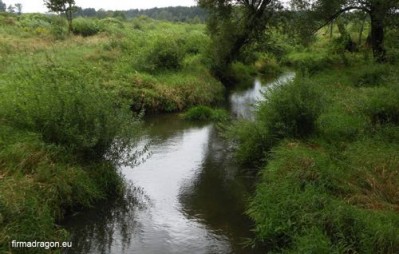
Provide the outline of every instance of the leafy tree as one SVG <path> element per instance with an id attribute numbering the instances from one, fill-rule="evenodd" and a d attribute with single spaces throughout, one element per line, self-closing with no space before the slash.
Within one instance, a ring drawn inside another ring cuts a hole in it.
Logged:
<path id="1" fill-rule="evenodd" d="M 399 8 L 399 0 L 314 0 L 292 0 L 292 5 L 300 9 L 305 10 L 305 9 L 312 10 L 315 15 L 313 16 L 321 20 L 325 20 L 321 27 L 325 26 L 342 14 L 352 10 L 359 10 L 369 14 L 371 25 L 371 44 L 375 60 L 382 63 L 385 59 L 386 52 L 384 46 L 384 30 L 388 21 L 388 17 L 392 14 L 396 13 Z"/>
<path id="2" fill-rule="evenodd" d="M 16 3 L 15 6 L 16 9 L 19 16 L 22 12 L 22 4 L 20 3 Z"/>
<path id="3" fill-rule="evenodd" d="M 15 13 L 15 7 L 13 5 L 9 5 L 7 8 L 7 12 L 11 13 Z"/>
<path id="4" fill-rule="evenodd" d="M 6 4 L 1 1 L 3 0 L 0 0 L 0 12 L 5 12 L 6 10 Z"/>
<path id="5" fill-rule="evenodd" d="M 225 75 L 230 65 L 239 55 L 244 47 L 250 45 L 262 36 L 275 13 L 281 6 L 278 0 L 198 0 L 199 6 L 207 9 L 209 13 L 208 24 L 208 30 L 213 42 L 211 55 L 213 62 L 212 70 L 216 76 L 225 82 L 229 82 L 229 77 Z"/>
<path id="6" fill-rule="evenodd" d="M 75 0 L 44 0 L 44 2 L 47 8 L 52 11 L 58 13 L 63 13 L 65 14 L 68 21 L 68 29 L 69 33 L 73 30 L 72 24 L 73 14 L 76 9 L 75 2 Z"/>

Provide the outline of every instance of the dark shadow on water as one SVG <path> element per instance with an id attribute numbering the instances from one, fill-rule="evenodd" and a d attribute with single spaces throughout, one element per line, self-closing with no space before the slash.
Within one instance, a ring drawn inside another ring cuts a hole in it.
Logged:
<path id="1" fill-rule="evenodd" d="M 206 154 L 200 170 L 196 177 L 182 186 L 180 196 L 180 202 L 182 203 L 184 212 L 187 217 L 199 220 L 211 230 L 217 232 L 221 232 L 227 236 L 231 245 L 233 253 L 263 253 L 259 250 L 255 250 L 245 246 L 246 240 L 253 237 L 251 233 L 252 224 L 248 217 L 245 215 L 246 205 L 252 191 L 254 177 L 247 175 L 235 164 L 230 151 L 228 150 L 226 141 L 221 137 L 215 128 L 212 128 L 209 137 Z"/>
<path id="2" fill-rule="evenodd" d="M 65 218 L 63 225 L 72 234 L 69 240 L 73 242 L 73 247 L 69 249 L 64 249 L 62 253 L 68 254 L 81 253 L 91 253 L 106 254 L 111 253 L 112 248 L 115 244 L 120 245 L 121 251 L 130 245 L 132 237 L 136 236 L 139 222 L 136 219 L 135 213 L 139 210 L 144 210 L 152 204 L 142 189 L 134 187 L 133 183 L 127 183 L 125 187 L 123 195 L 105 201 L 97 205 L 91 209 L 88 209 Z M 115 235 L 119 235 L 116 240 Z M 119 244 L 114 242 L 119 240 Z"/>

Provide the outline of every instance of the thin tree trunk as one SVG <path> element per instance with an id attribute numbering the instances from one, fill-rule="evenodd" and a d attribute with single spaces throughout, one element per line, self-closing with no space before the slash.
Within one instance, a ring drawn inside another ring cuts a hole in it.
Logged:
<path id="1" fill-rule="evenodd" d="M 333 35 L 334 20 L 332 20 L 330 24 L 330 39 L 332 39 Z"/>
<path id="2" fill-rule="evenodd" d="M 383 41 L 384 43 L 384 27 L 383 20 L 380 18 L 375 17 L 375 15 L 371 15 L 371 41 L 374 59 L 378 62 L 384 62 L 386 59 L 386 50 L 385 52 Z"/>
<path id="3" fill-rule="evenodd" d="M 362 21 L 361 26 L 359 33 L 358 43 L 359 47 L 361 46 L 363 33 L 364 29 L 364 27 L 367 17 L 367 15 L 364 15 L 364 17 Z"/>

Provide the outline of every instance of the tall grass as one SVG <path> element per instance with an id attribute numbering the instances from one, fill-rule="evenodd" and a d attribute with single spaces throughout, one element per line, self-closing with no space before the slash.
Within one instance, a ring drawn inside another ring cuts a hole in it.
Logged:
<path id="1" fill-rule="evenodd" d="M 254 220 L 256 236 L 252 244 L 261 245 L 269 252 L 276 253 L 395 253 L 399 251 L 399 217 L 397 213 L 399 204 L 398 193 L 399 180 L 397 171 L 399 164 L 397 153 L 399 133 L 397 117 L 398 111 L 397 74 L 389 70 L 395 66 L 383 65 L 372 66 L 359 63 L 351 67 L 321 70 L 309 79 L 298 78 L 296 83 L 287 84 L 272 91 L 258 107 L 257 117 L 254 122 L 237 123 L 231 132 L 237 144 L 237 154 L 240 161 L 251 163 L 260 168 L 260 179 L 248 210 L 248 215 Z"/>

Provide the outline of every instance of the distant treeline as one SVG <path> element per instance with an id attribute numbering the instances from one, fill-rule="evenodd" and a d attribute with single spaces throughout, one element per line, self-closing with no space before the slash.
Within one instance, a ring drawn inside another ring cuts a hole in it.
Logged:
<path id="1" fill-rule="evenodd" d="M 207 16 L 207 12 L 203 9 L 199 7 L 196 6 L 192 7 L 175 7 L 155 8 L 142 10 L 136 9 L 132 9 L 125 11 L 107 11 L 103 9 L 97 10 L 93 8 L 87 8 L 83 9 L 78 7 L 76 13 L 75 11 L 75 16 L 92 17 L 104 18 L 107 17 L 119 17 L 125 19 L 130 19 L 141 16 L 147 16 L 153 19 L 161 20 L 165 20 L 175 22 L 192 22 L 197 23 L 204 22 Z"/>

